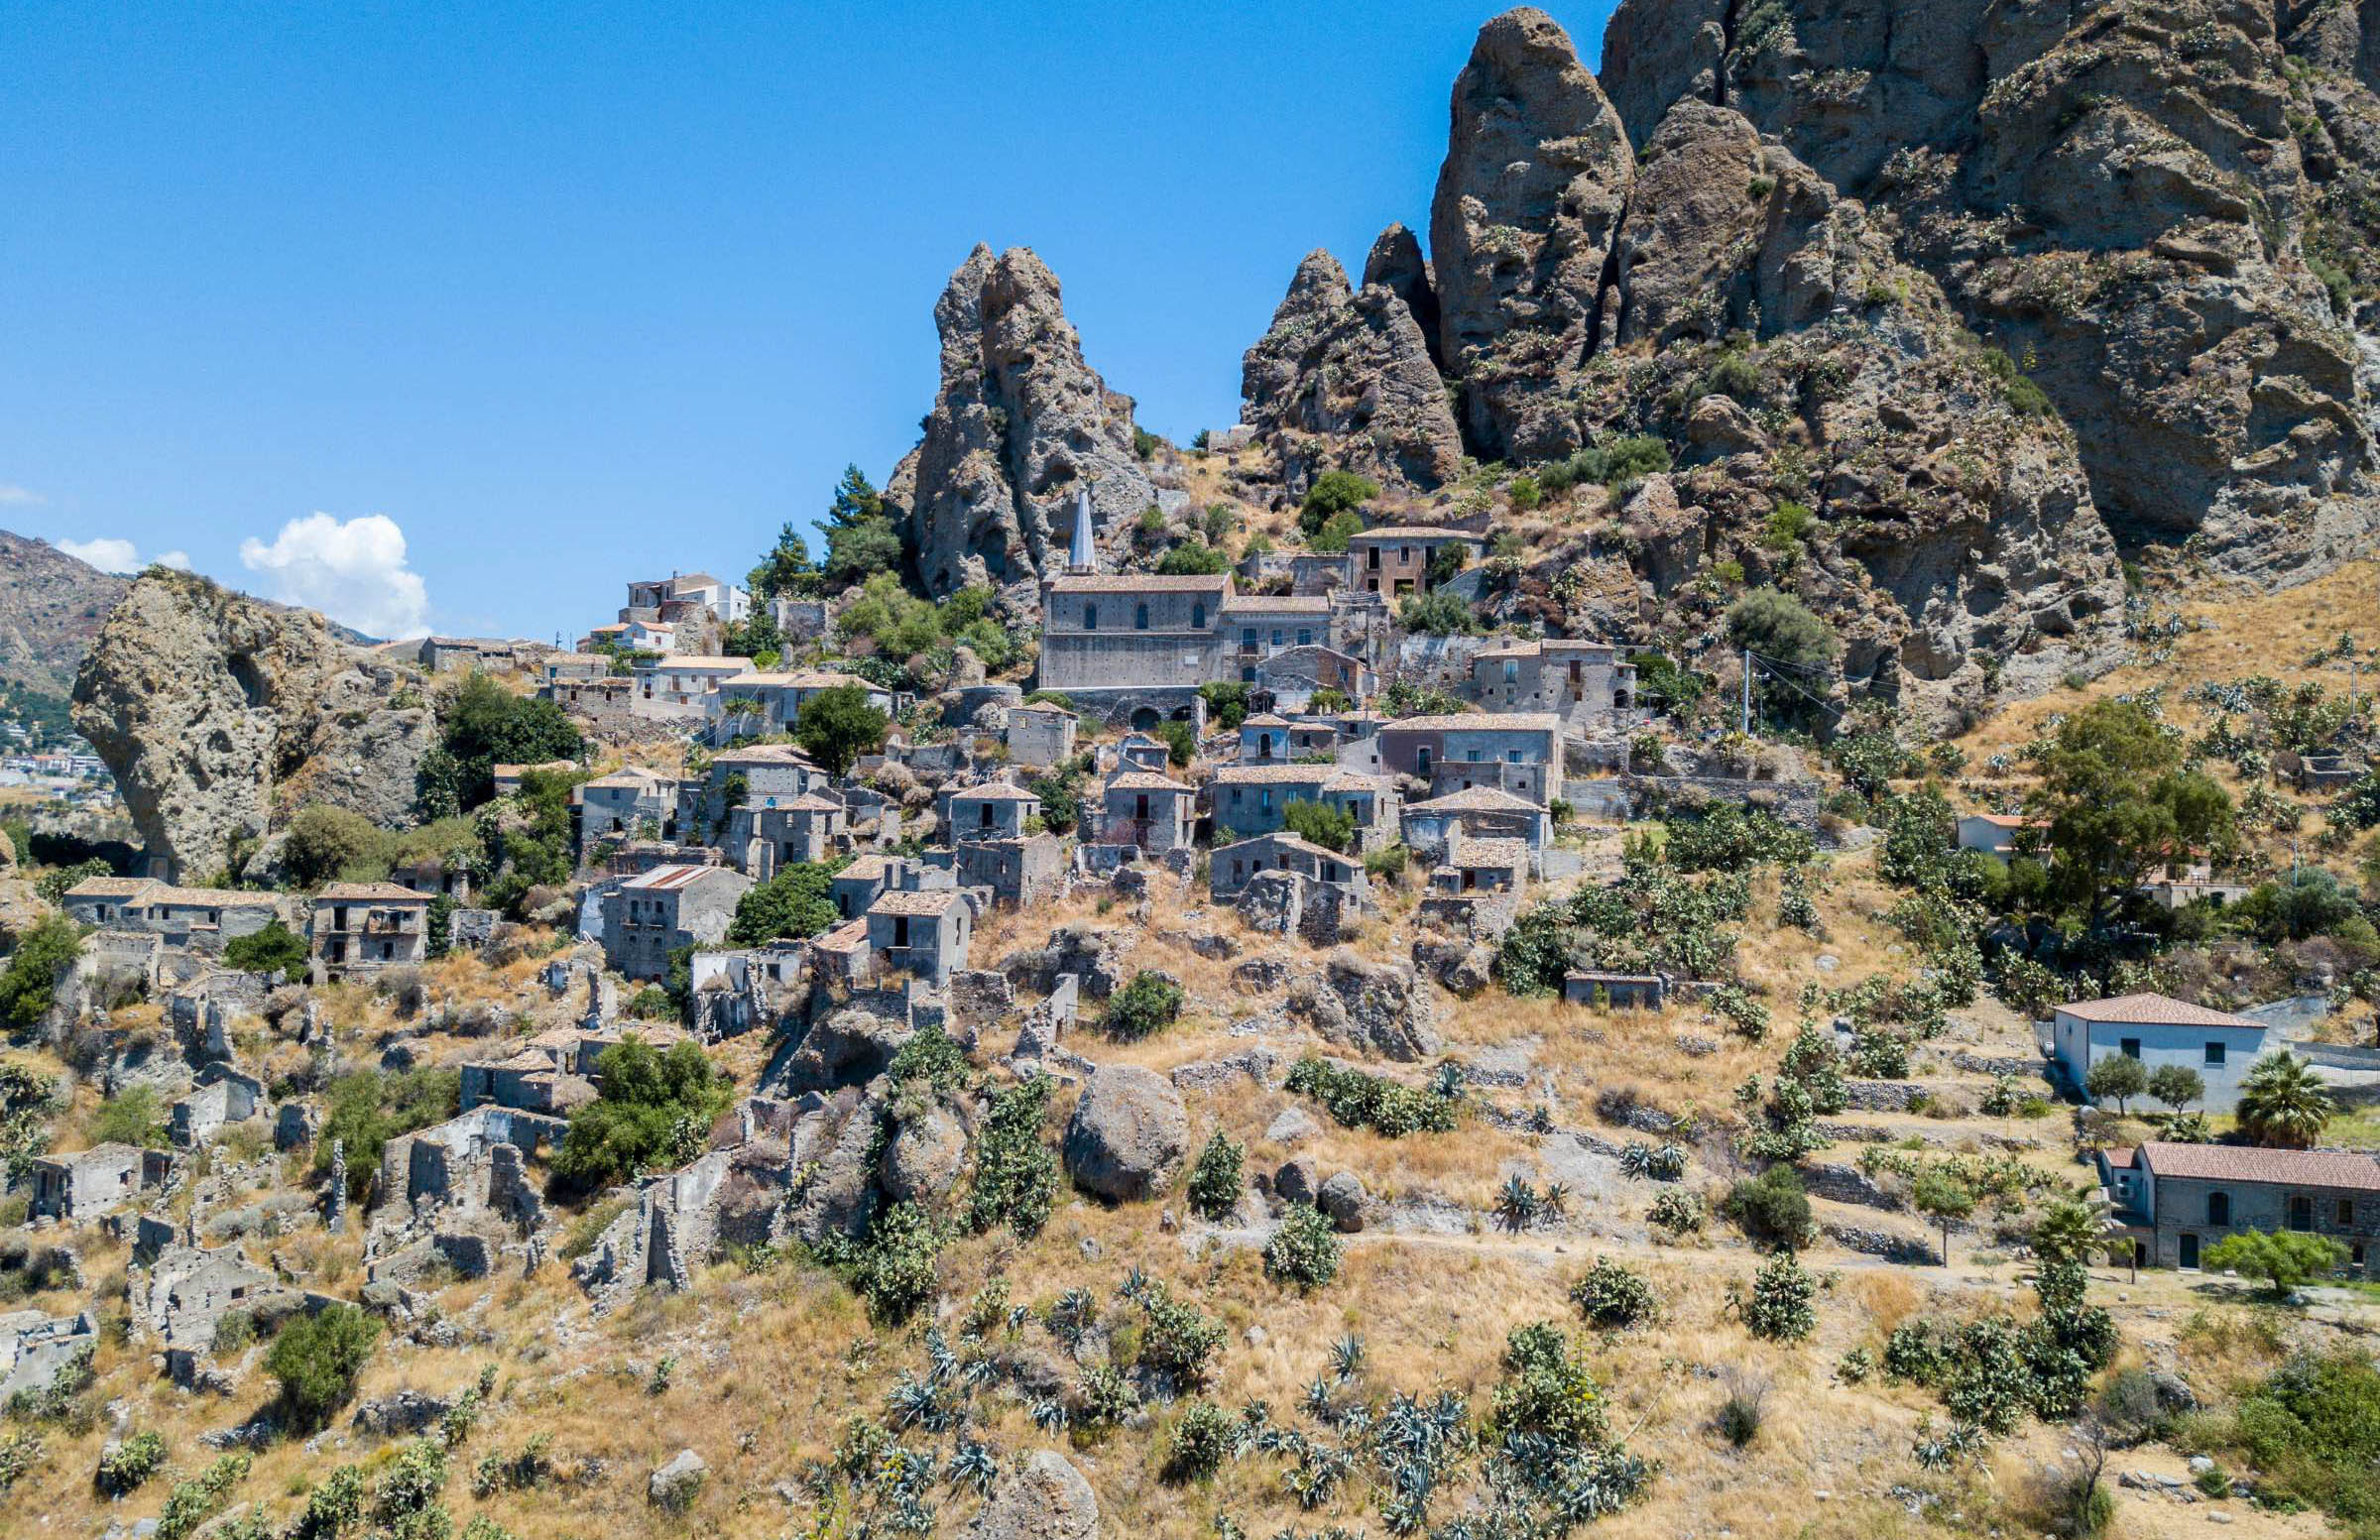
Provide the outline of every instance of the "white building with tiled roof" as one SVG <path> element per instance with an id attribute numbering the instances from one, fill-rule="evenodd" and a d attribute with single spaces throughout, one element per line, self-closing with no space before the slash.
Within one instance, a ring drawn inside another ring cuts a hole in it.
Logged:
<path id="1" fill-rule="evenodd" d="M 2093 1063 L 2114 1055 L 2138 1059 L 2149 1072 L 2165 1064 L 2179 1064 L 2198 1072 L 2205 1084 L 2204 1111 L 2227 1112 L 2236 1104 L 2240 1083 L 2267 1041 L 2268 1024 L 2254 1018 L 2209 1008 L 2156 994 L 2142 993 L 2058 1007 L 2052 1024 L 2052 1051 L 2059 1071 L 2073 1087 L 2082 1088 Z"/>

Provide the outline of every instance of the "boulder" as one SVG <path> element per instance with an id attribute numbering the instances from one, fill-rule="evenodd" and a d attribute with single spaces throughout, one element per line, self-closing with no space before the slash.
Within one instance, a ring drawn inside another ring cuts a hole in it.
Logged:
<path id="1" fill-rule="evenodd" d="M 1334 1044 L 1361 1049 L 1400 1062 L 1414 1062 L 1435 1054 L 1441 1045 L 1436 1026 L 1437 1013 L 1410 968 L 1371 963 L 1345 948 L 1332 954 L 1321 979 L 1302 981 L 1291 993 L 1288 1008 Z"/>
<path id="2" fill-rule="evenodd" d="M 1317 1162 L 1312 1156 L 1292 1156 L 1279 1166 L 1273 1177 L 1273 1193 L 1281 1202 L 1318 1206 L 1322 1180 Z"/>
<path id="3" fill-rule="evenodd" d="M 1262 1135 L 1265 1141 L 1279 1145 L 1292 1146 L 1320 1136 L 1323 1130 L 1319 1122 L 1301 1107 L 1289 1107 L 1284 1109 L 1271 1120 Z"/>
<path id="4" fill-rule="evenodd" d="M 924 1202 L 941 1197 L 950 1190 L 961 1172 L 968 1145 L 967 1136 L 957 1118 L 946 1109 L 935 1107 L 902 1122 L 886 1148 L 882 1186 L 892 1201 Z"/>
<path id="5" fill-rule="evenodd" d="M 1315 1203 L 1317 1207 L 1332 1220 L 1335 1229 L 1342 1234 L 1354 1234 L 1363 1231 L 1370 1198 L 1361 1179 L 1352 1172 L 1342 1171 L 1334 1174 L 1321 1184 Z"/>
<path id="6" fill-rule="evenodd" d="M 1003 1476 L 986 1506 L 970 1528 L 975 1540 L 1097 1540 L 1100 1514 L 1096 1496 L 1087 1481 L 1063 1455 L 1050 1450 L 1036 1450 L 1017 1471 Z"/>
<path id="7" fill-rule="evenodd" d="M 689 1506 L 698 1494 L 708 1473 L 707 1463 L 692 1449 L 682 1449 L 677 1455 L 653 1472 L 649 1480 L 649 1501 L 669 1511 L 680 1511 Z"/>
<path id="8" fill-rule="evenodd" d="M 846 1007 L 814 1022 L 772 1077 L 780 1095 L 790 1095 L 865 1083 L 883 1072 L 913 1029 L 899 1022 L 855 1007 Z"/>
<path id="9" fill-rule="evenodd" d="M 1136 1065 L 1108 1065 L 1097 1070 L 1078 1101 L 1064 1135 L 1064 1157 L 1076 1185 L 1110 1201 L 1131 1201 L 1153 1196 L 1170 1184 L 1188 1152 L 1190 1138 L 1187 1112 L 1179 1092 L 1162 1076 Z"/>

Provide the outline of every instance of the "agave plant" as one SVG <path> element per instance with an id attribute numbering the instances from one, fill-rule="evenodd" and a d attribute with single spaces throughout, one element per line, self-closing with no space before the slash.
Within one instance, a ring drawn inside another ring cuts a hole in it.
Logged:
<path id="1" fill-rule="evenodd" d="M 1434 1078 L 1432 1086 L 1433 1094 L 1444 1100 L 1455 1100 L 1463 1096 L 1467 1085 L 1464 1067 L 1451 1059 L 1440 1064 Z"/>
<path id="2" fill-rule="evenodd" d="M 1142 1269 L 1136 1263 L 1128 1270 L 1127 1275 L 1117 1288 L 1117 1296 L 1122 1300 L 1129 1302 L 1137 1300 L 1149 1285 L 1149 1279 Z"/>
<path id="3" fill-rule="evenodd" d="M 1062 1399 L 1054 1396 L 1035 1401 L 1029 1409 L 1030 1420 L 1043 1432 L 1052 1436 L 1065 1433 L 1071 1421 L 1070 1414 Z"/>
<path id="4" fill-rule="evenodd" d="M 1349 1333 L 1338 1341 L 1331 1351 L 1332 1364 L 1335 1376 L 1341 1382 L 1352 1380 L 1361 1373 L 1366 1358 L 1366 1346 L 1361 1334 Z"/>
<path id="5" fill-rule="evenodd" d="M 997 1463 L 988 1448 L 979 1441 L 964 1441 L 952 1456 L 946 1475 L 951 1486 L 971 1486 L 980 1495 L 988 1495 L 998 1474 Z"/>
<path id="6" fill-rule="evenodd" d="M 1540 1198 L 1543 1221 L 1549 1224 L 1559 1223 L 1567 1218 L 1569 1197 L 1567 1184 L 1552 1181 L 1543 1191 Z"/>
<path id="7" fill-rule="evenodd" d="M 1516 1234 L 1528 1229 L 1537 1219 L 1541 1201 L 1534 1187 L 1517 1173 L 1512 1173 L 1499 1191 L 1495 1204 L 1495 1217 L 1506 1230 Z"/>
<path id="8" fill-rule="evenodd" d="M 1303 1407 L 1308 1414 L 1318 1419 L 1328 1419 L 1334 1407 L 1335 1388 L 1331 1382 L 1319 1376 L 1305 1388 L 1303 1395 Z"/>

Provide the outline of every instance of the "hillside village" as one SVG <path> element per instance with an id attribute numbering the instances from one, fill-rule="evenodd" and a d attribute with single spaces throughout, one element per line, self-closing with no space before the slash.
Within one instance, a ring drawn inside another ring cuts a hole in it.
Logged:
<path id="1" fill-rule="evenodd" d="M 1317 253 L 1247 359 L 1242 422 L 1168 443 L 1091 369 L 1038 257 L 977 249 L 936 307 L 944 370 L 919 445 L 880 487 L 854 466 L 810 537 L 790 523 L 740 577 L 639 566 L 564 646 L 448 636 L 380 645 L 161 567 L 116 598 L 76 676 L 73 723 L 108 770 L 135 841 L 12 840 L 1 856 L 0 1508 L 16 1531 L 123 1540 L 554 1540 L 600 1534 L 1517 1540 L 1554 1536 L 2380 1534 L 2380 559 L 2303 467 L 2233 455 L 2178 539 L 2116 517 L 2104 434 L 2057 350 L 1988 351 L 1953 310 L 1984 301 L 1891 207 L 1836 197 L 1836 145 L 1772 103 L 1699 85 L 1630 0 L 1597 81 L 1542 12 L 1491 20 L 1458 87 L 1431 259 L 1392 225 L 1358 284 Z M 1696 176 L 1768 214 L 1704 231 L 1623 223 L 1629 200 Z M 2279 72 L 2340 131 L 2370 93 L 2329 63 Z M 1751 41 L 1729 7 L 1720 78 L 1749 81 L 1820 32 Z M 1588 364 L 1546 365 L 1560 283 Z M 1602 184 L 1613 258 L 1576 246 Z M 1559 162 L 1567 193 L 1506 187 Z"/>

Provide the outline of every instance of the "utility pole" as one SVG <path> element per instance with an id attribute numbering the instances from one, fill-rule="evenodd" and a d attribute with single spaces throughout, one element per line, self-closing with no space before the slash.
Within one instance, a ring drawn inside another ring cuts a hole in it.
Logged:
<path id="1" fill-rule="evenodd" d="M 1751 736 L 1750 697 L 1752 654 L 1748 647 L 1743 650 L 1742 659 L 1741 708 L 1741 732 L 1747 738 Z"/>

